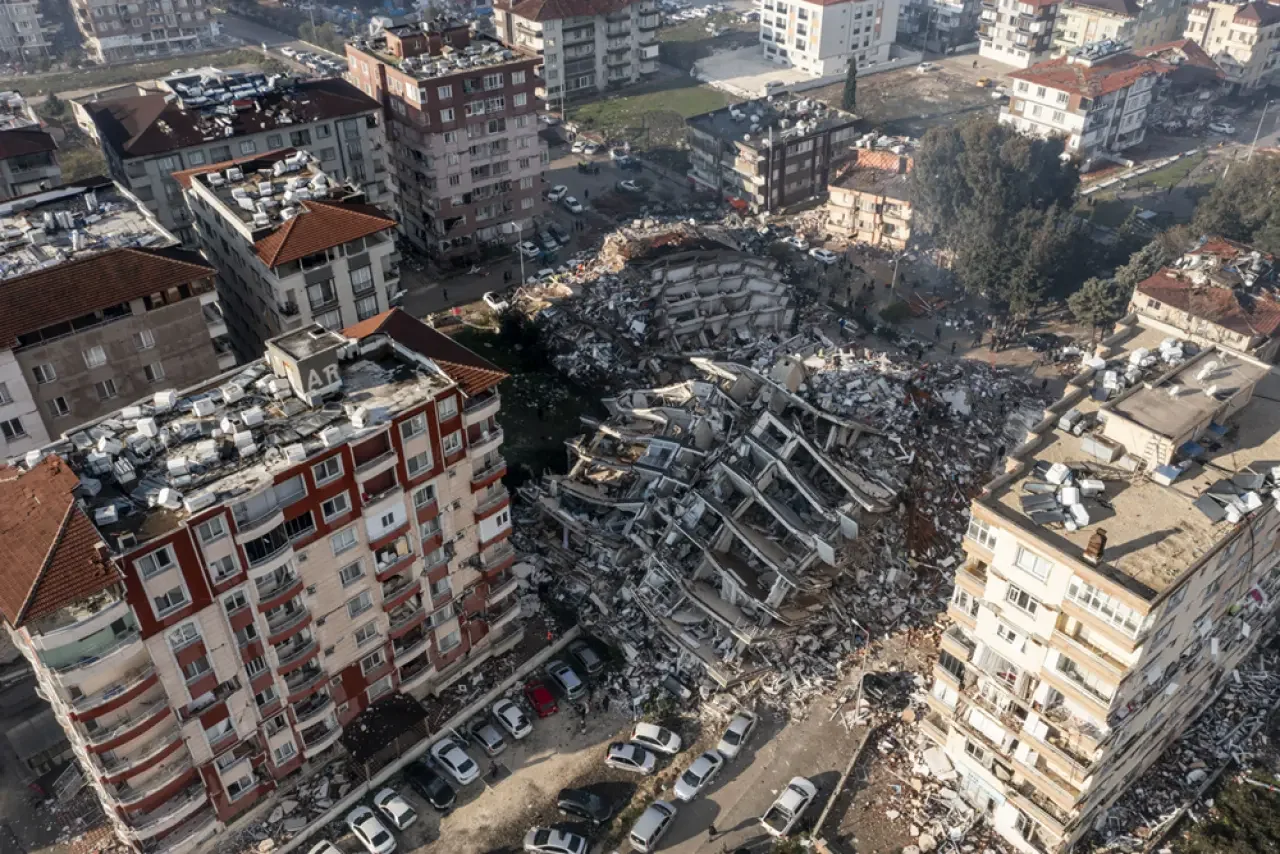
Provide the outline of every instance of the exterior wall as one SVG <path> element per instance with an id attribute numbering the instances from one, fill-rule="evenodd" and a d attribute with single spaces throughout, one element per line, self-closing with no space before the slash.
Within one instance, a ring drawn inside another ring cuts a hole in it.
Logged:
<path id="1" fill-rule="evenodd" d="M 363 114 L 277 129 L 273 131 L 221 139 L 206 145 L 188 147 L 162 155 L 121 159 L 110 147 L 104 147 L 111 177 L 130 189 L 157 218 L 162 225 L 190 247 L 197 244 L 191 213 L 184 200 L 181 186 L 172 177 L 173 172 L 290 147 L 306 147 L 320 159 L 320 165 L 331 178 L 353 182 L 363 189 L 369 202 L 377 205 L 390 200 L 384 184 L 386 163 L 377 149 L 382 141 L 382 131 L 376 124 L 376 110 Z"/>
<path id="2" fill-rule="evenodd" d="M 1153 74 L 1138 79 L 1130 86 L 1090 101 L 1076 94 L 1041 86 L 1025 80 L 1017 81 L 1010 102 L 1001 110 L 1000 121 L 1026 133 L 1046 138 L 1057 136 L 1066 137 L 1066 149 L 1084 159 L 1103 151 L 1119 151 L 1139 144 L 1145 138 L 1145 123 L 1156 79 Z"/>
<path id="3" fill-rule="evenodd" d="M 4 15 L 0 17 L 0 52 L 9 60 L 21 63 L 30 60 L 49 55 L 52 44 L 45 32 L 43 21 L 38 2 L 19 0 L 7 0 L 4 4 Z"/>
<path id="4" fill-rule="evenodd" d="M 100 0 L 72 0 L 71 8 L 88 54 L 96 62 L 112 62 L 161 57 L 212 46 L 217 31 L 212 11 L 206 7 L 205 0 L 157 0 L 146 5 L 134 3 L 124 5 Z"/>
<path id="5" fill-rule="evenodd" d="M 832 185 L 829 189 L 828 214 L 828 224 L 831 230 L 849 239 L 898 250 L 905 249 L 910 240 L 912 208 L 909 201 Z"/>
<path id="6" fill-rule="evenodd" d="M 1228 82 L 1242 89 L 1250 89 L 1267 84 L 1277 63 L 1278 38 L 1280 34 L 1280 24 L 1261 26 L 1255 22 L 1236 22 L 1235 17 L 1238 6 L 1220 1 L 1188 8 L 1185 37 L 1196 41 L 1221 68 Z"/>
<path id="7" fill-rule="evenodd" d="M 0 423 L 8 423 L 15 434 L 11 439 L 0 433 L 0 458 L 14 458 L 47 444 L 51 438 L 30 387 L 28 376 L 11 349 L 0 350 L 0 402 Z M 10 423 L 18 418 L 18 426 Z"/>
<path id="8" fill-rule="evenodd" d="M 1013 0 L 983 0 L 979 28 L 980 56 L 1019 68 L 1027 68 L 1047 58 L 1050 51 L 1058 5 L 1035 4 Z"/>
<path id="9" fill-rule="evenodd" d="M 1138 15 L 1132 18 L 1094 7 L 1067 1 L 1059 10 L 1053 40 L 1054 55 L 1063 55 L 1085 44 L 1105 40 L 1122 40 L 1132 49 L 1142 49 L 1166 43 L 1180 38 L 1185 28 L 1188 3 L 1183 0 L 1160 0 L 1141 6 Z"/>
<path id="10" fill-rule="evenodd" d="M 49 151 L 0 160 L 0 200 L 3 200 L 62 185 L 61 170 L 58 164 L 55 152 Z"/>
<path id="11" fill-rule="evenodd" d="M 119 408 L 122 402 L 136 400 L 155 390 L 187 387 L 218 373 L 218 361 L 200 300 L 193 296 L 148 311 L 141 299 L 132 302 L 133 313 L 49 342 L 20 348 L 12 355 L 23 376 L 30 379 L 30 390 L 46 432 L 51 436 L 61 435 L 63 431 Z M 96 345 L 104 348 L 107 359 L 101 366 L 87 368 L 84 353 Z M 58 377 L 53 382 L 37 384 L 34 378 L 35 367 L 52 363 Z M 104 399 L 95 386 L 108 380 L 114 383 L 116 393 Z M 151 382 L 145 375 L 145 367 L 160 364 L 164 375 Z M 135 336 L 149 331 L 155 344 L 141 350 Z M 61 398 L 67 405 L 66 415 L 55 415 L 54 401 Z"/>
<path id="12" fill-rule="evenodd" d="M 855 57 L 860 68 L 888 61 L 892 44 L 897 36 L 899 0 L 858 0 L 825 6 L 803 0 L 764 0 L 761 9 L 761 40 L 766 58 L 776 63 L 795 67 L 819 77 L 844 73 L 851 57 Z"/>
<path id="13" fill-rule="evenodd" d="M 1245 336 L 1156 300 L 1136 290 L 1129 305 L 1129 311 L 1135 311 L 1143 316 L 1176 328 L 1198 343 L 1221 345 L 1268 362 L 1273 361 L 1280 344 L 1280 339 L 1266 339 L 1261 336 Z"/>

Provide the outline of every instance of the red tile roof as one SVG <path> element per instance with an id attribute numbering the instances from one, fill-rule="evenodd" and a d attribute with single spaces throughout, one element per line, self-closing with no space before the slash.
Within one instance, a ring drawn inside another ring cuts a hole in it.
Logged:
<path id="1" fill-rule="evenodd" d="M 102 541 L 95 527 L 79 507 L 73 493 L 80 479 L 60 457 L 50 456 L 26 473 L 10 468 L 0 470 L 0 525 L 0 614 L 15 628 L 102 590 L 121 580 L 116 568 L 101 558 L 96 547 Z"/>
<path id="2" fill-rule="evenodd" d="M 1280 304 L 1267 295 L 1252 295 L 1226 287 L 1197 285 L 1170 268 L 1163 268 L 1154 275 L 1138 284 L 1137 291 L 1164 304 L 1239 334 L 1247 336 L 1273 336 L 1280 328 Z"/>
<path id="3" fill-rule="evenodd" d="M 1179 82 L 1179 77 L 1200 79 L 1211 78 L 1222 79 L 1224 75 L 1220 67 L 1198 43 L 1190 39 L 1181 39 L 1133 51 L 1136 55 L 1161 61 L 1169 65 L 1174 69 L 1171 76 L 1175 83 Z"/>
<path id="4" fill-rule="evenodd" d="M 1263 0 L 1255 0 L 1237 10 L 1233 20 L 1238 23 L 1256 24 L 1260 26 L 1270 26 L 1280 21 L 1280 8 Z"/>
<path id="5" fill-rule="evenodd" d="M 255 247 L 259 258 L 270 267 L 275 267 L 358 238 L 396 227 L 396 221 L 389 218 L 376 206 L 356 203 L 309 200 L 301 202 L 301 211 L 270 234 L 256 242 Z"/>
<path id="6" fill-rule="evenodd" d="M 1017 70 L 1008 74 L 1011 78 L 1086 97 L 1094 98 L 1126 88 L 1146 75 L 1167 73 L 1173 67 L 1161 62 L 1136 56 L 1128 51 L 1089 65 L 1070 61 L 1069 57 L 1064 56 L 1036 64 L 1024 70 Z"/>
<path id="7" fill-rule="evenodd" d="M 33 126 L 0 131 L 0 160 L 24 155 L 57 150 L 57 146 L 51 135 L 40 127 Z"/>
<path id="8" fill-rule="evenodd" d="M 19 335 L 47 326 L 213 275 L 215 271 L 198 253 L 177 248 L 157 249 L 123 247 L 109 250 L 0 282 L 0 347 L 11 347 Z"/>
<path id="9" fill-rule="evenodd" d="M 350 338 L 361 339 L 377 334 L 385 334 L 409 349 L 432 360 L 461 387 L 467 395 L 473 396 L 491 388 L 507 378 L 509 374 L 460 344 L 398 308 L 394 308 L 345 329 L 342 333 Z"/>

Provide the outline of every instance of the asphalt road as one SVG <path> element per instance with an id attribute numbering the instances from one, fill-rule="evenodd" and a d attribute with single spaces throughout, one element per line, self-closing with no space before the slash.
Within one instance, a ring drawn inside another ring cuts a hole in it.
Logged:
<path id="1" fill-rule="evenodd" d="M 221 14 L 217 19 L 225 35 L 244 41 L 247 44 L 259 47 L 265 45 L 278 60 L 287 61 L 287 57 L 279 53 L 279 48 L 288 46 L 298 50 L 327 53 L 341 59 L 340 55 L 303 42 L 295 36 L 250 20 L 227 14 Z"/>

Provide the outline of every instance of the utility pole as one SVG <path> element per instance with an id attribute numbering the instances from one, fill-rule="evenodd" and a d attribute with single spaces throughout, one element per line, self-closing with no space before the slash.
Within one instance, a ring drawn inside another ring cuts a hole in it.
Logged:
<path id="1" fill-rule="evenodd" d="M 1260 116 L 1253 140 L 1250 146 L 1248 157 L 1246 158 L 1247 162 L 1251 160 L 1258 141 L 1265 116 L 1269 107 L 1276 100 L 1272 99 L 1267 101 L 1263 108 L 1262 112 Z"/>

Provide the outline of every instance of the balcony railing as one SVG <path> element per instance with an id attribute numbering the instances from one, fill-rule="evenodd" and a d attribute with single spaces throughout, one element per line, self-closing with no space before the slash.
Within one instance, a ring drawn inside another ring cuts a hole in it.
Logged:
<path id="1" fill-rule="evenodd" d="M 289 674 L 285 679 L 287 691 L 292 695 L 304 690 L 325 678 L 327 674 L 323 667 L 317 666 L 310 668 L 303 667 Z M 316 642 L 314 641 L 306 645 L 302 651 L 314 646 Z"/>
<path id="2" fill-rule="evenodd" d="M 432 670 L 431 662 L 429 657 L 421 657 L 412 661 L 400 668 L 400 680 L 402 685 L 408 683 Z"/>
<path id="3" fill-rule="evenodd" d="M 173 747 L 175 742 L 181 742 L 181 732 L 176 722 L 171 725 L 158 725 L 147 733 L 155 733 L 147 743 L 142 752 L 130 755 L 120 755 L 115 750 L 108 754 L 95 755 L 96 760 L 107 777 L 117 776 L 141 765 Z"/>
<path id="4" fill-rule="evenodd" d="M 304 606 L 299 606 L 294 610 L 273 620 L 268 618 L 268 634 L 272 636 L 278 635 L 301 623 L 309 614 L 308 609 Z"/>
<path id="5" fill-rule="evenodd" d="M 425 650 L 431 639 L 424 631 L 414 635 L 409 635 L 397 640 L 393 646 L 395 660 L 399 663 L 406 662 Z"/>
<path id="6" fill-rule="evenodd" d="M 114 699 L 125 695 L 141 685 L 156 674 L 156 668 L 150 663 L 127 673 L 119 680 L 101 691 L 81 697 L 72 704 L 72 709 L 78 713 L 84 713 L 107 703 Z"/>
<path id="7" fill-rule="evenodd" d="M 319 694 L 308 698 L 306 702 L 293 706 L 295 712 L 297 725 L 301 726 L 307 723 L 323 712 L 332 705 L 332 697 L 328 694 Z"/>
<path id="8" fill-rule="evenodd" d="M 130 806 L 153 794 L 179 777 L 193 767 L 190 755 L 186 754 L 149 771 L 152 775 L 144 782 L 136 786 L 126 784 L 112 787 L 113 794 L 122 806 Z"/>
<path id="9" fill-rule="evenodd" d="M 100 745 L 123 737 L 139 729 L 145 725 L 156 721 L 170 710 L 166 697 L 151 701 L 119 721 L 108 729 L 99 729 L 85 736 L 90 745 Z"/>
<path id="10" fill-rule="evenodd" d="M 156 809 L 149 812 L 134 814 L 129 820 L 135 839 L 148 839 L 165 829 L 175 824 L 194 811 L 209 798 L 203 782 L 197 781 L 182 792 L 166 801 Z"/>
<path id="11" fill-rule="evenodd" d="M 295 662 L 317 648 L 317 641 L 313 638 L 302 644 L 296 644 L 290 647 L 282 654 L 278 653 L 278 667 L 285 667 Z"/>
<path id="12" fill-rule="evenodd" d="M 71 674 L 78 669 L 87 668 L 110 657 L 140 640 L 140 634 L 135 631 L 130 631 L 116 637 L 115 641 L 111 642 L 95 653 L 86 655 L 74 662 L 54 668 L 54 672 L 61 674 Z"/>
<path id="13" fill-rule="evenodd" d="M 393 631 L 406 625 L 413 621 L 416 617 L 425 616 L 425 610 L 423 606 L 411 603 L 407 603 L 400 606 L 390 614 L 389 628 Z"/>
<path id="14" fill-rule="evenodd" d="M 515 556 L 515 549 L 508 541 L 504 541 L 486 551 L 482 554 L 480 559 L 482 568 L 487 571 L 491 570 L 498 566 L 503 562 Z"/>

